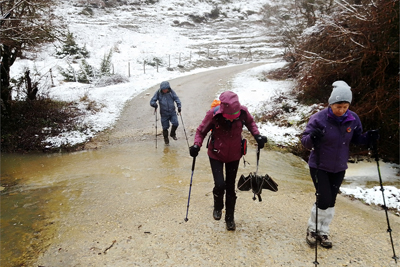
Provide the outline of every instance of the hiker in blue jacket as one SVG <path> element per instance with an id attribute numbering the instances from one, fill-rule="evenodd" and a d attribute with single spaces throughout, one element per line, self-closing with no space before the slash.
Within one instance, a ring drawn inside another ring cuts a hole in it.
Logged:
<path id="1" fill-rule="evenodd" d="M 174 140 L 177 140 L 176 134 L 176 130 L 179 124 L 176 111 L 174 102 L 176 103 L 179 113 L 181 113 L 181 103 L 179 98 L 176 93 L 172 90 L 168 81 L 163 81 L 160 85 L 160 89 L 156 91 L 150 102 L 150 106 L 154 107 L 156 112 L 158 107 L 157 102 L 158 100 L 160 107 L 161 122 L 163 130 L 163 135 L 166 146 L 169 144 L 168 131 L 171 122 L 172 125 L 170 135 Z"/>
<path id="2" fill-rule="evenodd" d="M 328 248 L 332 247 L 332 241 L 329 235 L 329 227 L 334 215 L 334 209 L 336 198 L 348 167 L 347 162 L 349 158 L 349 143 L 369 145 L 378 139 L 379 135 L 377 130 L 372 130 L 364 133 L 361 122 L 357 114 L 349 109 L 352 98 L 351 88 L 345 81 L 336 81 L 332 84 L 333 88 L 329 101 L 329 107 L 316 113 L 311 116 L 305 130 L 302 135 L 301 141 L 304 147 L 311 150 L 308 163 L 311 176 L 317 193 L 317 201 L 312 207 L 307 230 L 306 241 L 311 246 L 317 245 L 317 241 L 320 241 L 321 246 Z M 316 228 L 316 221 L 318 224 Z"/>

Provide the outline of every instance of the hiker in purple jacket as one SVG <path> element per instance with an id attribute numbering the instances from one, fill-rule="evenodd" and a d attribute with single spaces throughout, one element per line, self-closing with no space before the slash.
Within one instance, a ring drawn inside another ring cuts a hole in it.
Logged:
<path id="1" fill-rule="evenodd" d="M 244 124 L 256 140 L 260 149 L 263 148 L 267 141 L 267 137 L 261 136 L 253 118 L 246 107 L 240 104 L 237 94 L 230 91 L 226 91 L 221 94 L 219 98 L 221 102 L 219 106 L 214 107 L 207 112 L 205 117 L 200 125 L 197 129 L 194 141 L 194 145 L 190 147 L 190 156 L 196 157 L 208 132 L 212 131 L 207 145 L 209 159 L 214 180 L 213 197 L 214 195 L 214 205 L 213 216 L 215 220 L 220 220 L 222 215 L 222 210 L 224 207 L 223 199 L 226 191 L 225 205 L 226 211 L 225 218 L 227 230 L 235 230 L 234 211 L 236 202 L 235 183 L 239 162 L 242 155 L 242 129 Z M 223 170 L 224 164 L 226 173 L 225 178 Z"/>
<path id="2" fill-rule="evenodd" d="M 318 194 L 317 201 L 312 207 L 307 230 L 306 241 L 311 246 L 315 246 L 318 240 L 322 246 L 328 248 L 332 247 L 332 242 L 329 233 L 329 227 L 334 215 L 334 208 L 337 195 L 345 175 L 345 172 L 348 167 L 347 162 L 349 158 L 349 147 L 350 143 L 367 145 L 379 138 L 378 130 L 374 130 L 363 133 L 362 125 L 358 115 L 349 109 L 352 98 L 351 88 L 345 81 L 336 81 L 332 84 L 333 88 L 329 101 L 329 105 L 326 109 L 322 110 L 311 116 L 302 137 L 301 141 L 304 147 L 311 150 L 311 152 L 308 163 L 313 182 Z M 318 220 L 316 220 L 317 208 L 318 208 Z M 316 221 L 318 222 L 317 229 L 316 233 Z"/>

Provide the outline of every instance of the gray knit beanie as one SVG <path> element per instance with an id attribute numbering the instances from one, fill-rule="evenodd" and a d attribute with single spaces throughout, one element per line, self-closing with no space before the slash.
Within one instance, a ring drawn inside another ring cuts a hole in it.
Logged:
<path id="1" fill-rule="evenodd" d="M 339 80 L 340 81 L 336 81 L 332 84 L 333 88 L 331 95 L 328 101 L 330 105 L 335 103 L 342 102 L 346 102 L 351 103 L 352 99 L 352 93 L 351 88 L 346 82 Z"/>

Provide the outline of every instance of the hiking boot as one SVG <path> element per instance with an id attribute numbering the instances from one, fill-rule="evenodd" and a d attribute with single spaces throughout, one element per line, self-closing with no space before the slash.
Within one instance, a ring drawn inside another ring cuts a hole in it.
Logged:
<path id="1" fill-rule="evenodd" d="M 332 246 L 332 241 L 329 236 L 330 235 L 319 235 L 320 242 L 321 246 L 327 248 L 331 248 Z"/>
<path id="2" fill-rule="evenodd" d="M 169 130 L 163 130 L 163 135 L 165 144 L 168 145 L 169 144 L 168 131 Z"/>
<path id="3" fill-rule="evenodd" d="M 177 140 L 176 133 L 177 126 L 172 126 L 170 136 L 175 140 Z"/>
<path id="4" fill-rule="evenodd" d="M 311 246 L 315 246 L 317 242 L 318 235 L 313 231 L 311 231 L 307 229 L 306 242 Z"/>
<path id="5" fill-rule="evenodd" d="M 216 220 L 220 220 L 222 216 L 222 210 L 220 210 L 214 209 L 213 214 L 214 219 Z"/>
<path id="6" fill-rule="evenodd" d="M 233 216 L 229 216 L 225 218 L 227 230 L 229 231 L 233 231 L 237 228 L 236 227 Z"/>
<path id="7" fill-rule="evenodd" d="M 226 221 L 226 226 L 228 231 L 233 231 L 237 228 L 236 227 L 234 220 L 230 221 Z"/>

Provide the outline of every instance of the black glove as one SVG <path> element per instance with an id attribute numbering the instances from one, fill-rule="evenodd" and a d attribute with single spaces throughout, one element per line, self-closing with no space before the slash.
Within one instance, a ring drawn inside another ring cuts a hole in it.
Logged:
<path id="1" fill-rule="evenodd" d="M 371 131 L 367 131 L 368 144 L 370 148 L 371 148 L 376 145 L 377 141 L 377 139 L 378 141 L 380 137 L 379 132 L 379 130 L 369 130 Z"/>
<path id="2" fill-rule="evenodd" d="M 178 107 L 178 113 L 181 113 L 181 107 Z"/>
<path id="3" fill-rule="evenodd" d="M 256 135 L 254 136 L 256 141 L 258 145 L 259 150 L 260 149 L 264 148 L 265 144 L 268 141 L 266 136 Z"/>
<path id="4" fill-rule="evenodd" d="M 321 139 L 324 135 L 323 131 L 319 128 L 314 129 L 310 134 L 310 137 L 314 146 L 318 145 Z"/>
<path id="5" fill-rule="evenodd" d="M 190 147 L 190 156 L 195 157 L 197 157 L 199 150 L 200 152 L 200 147 L 198 145 L 194 145 Z"/>
<path id="6" fill-rule="evenodd" d="M 159 105 L 155 104 L 153 106 L 157 111 L 158 106 Z"/>

